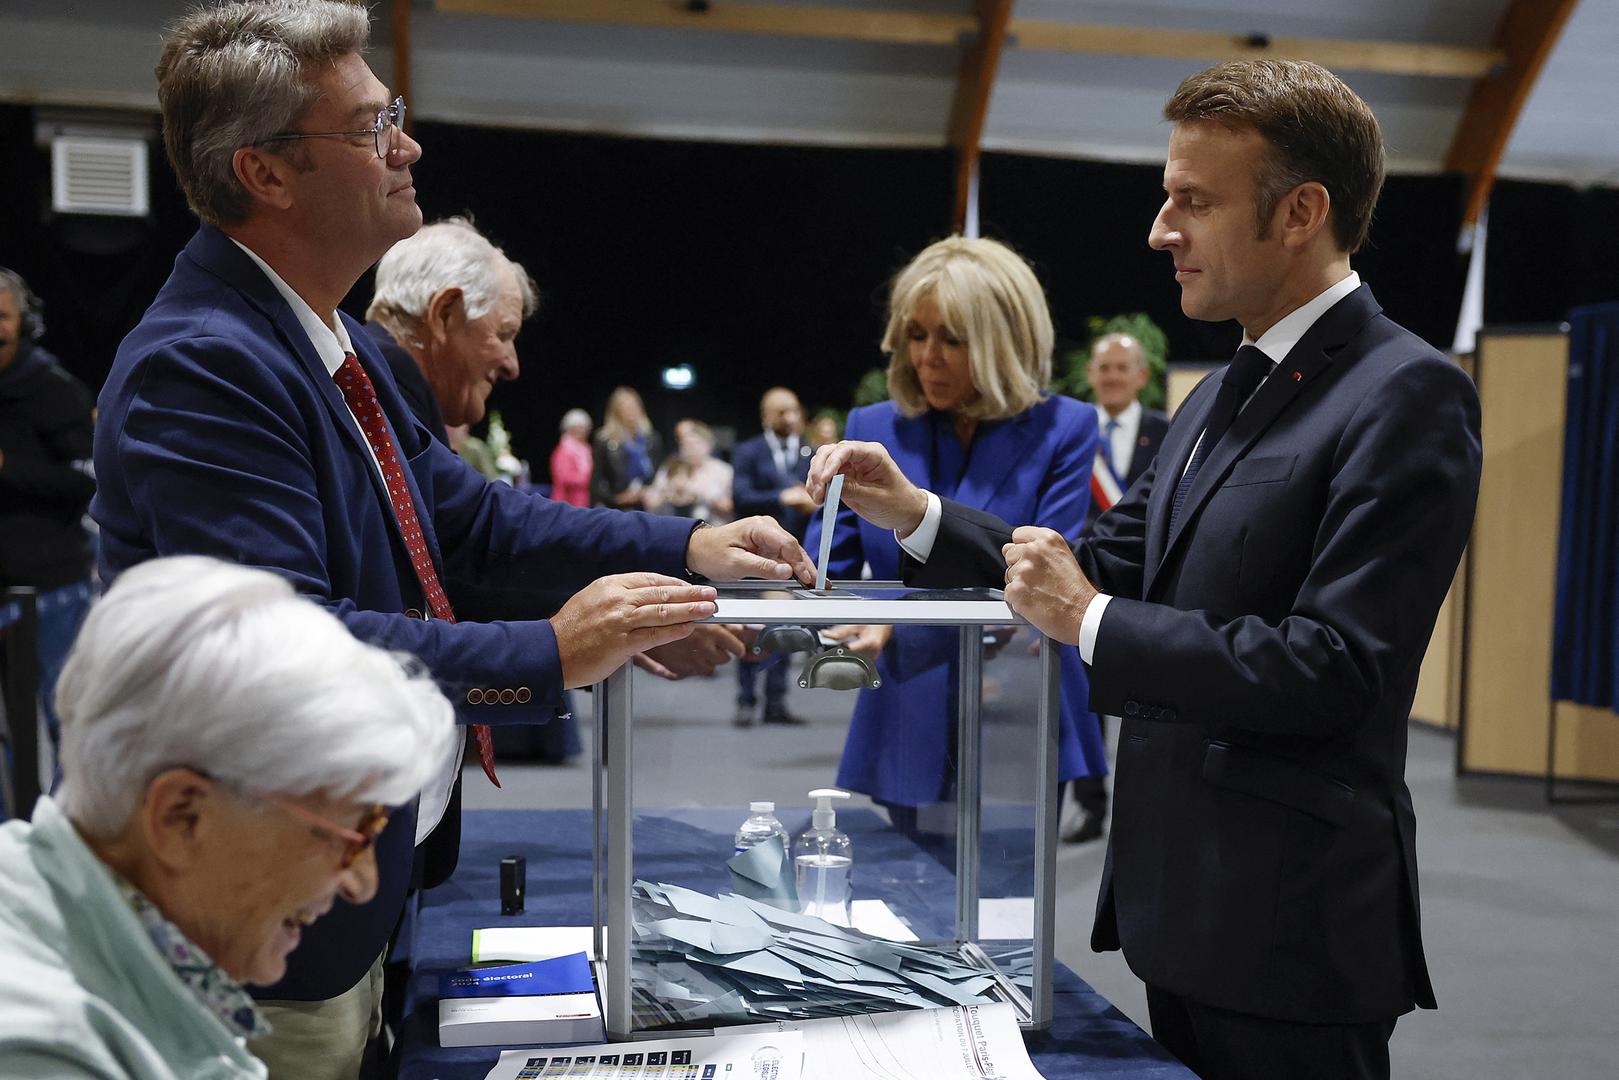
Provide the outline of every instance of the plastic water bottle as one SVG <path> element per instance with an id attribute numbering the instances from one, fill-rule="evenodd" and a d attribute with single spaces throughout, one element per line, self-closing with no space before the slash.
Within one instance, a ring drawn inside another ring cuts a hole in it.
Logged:
<path id="1" fill-rule="evenodd" d="M 735 854 L 740 854 L 774 837 L 780 838 L 784 856 L 790 845 L 789 835 L 783 825 L 774 815 L 775 803 L 767 801 L 757 801 L 749 803 L 750 815 L 735 834 Z"/>
<path id="2" fill-rule="evenodd" d="M 837 829 L 832 799 L 849 799 L 848 793 L 832 789 L 818 789 L 809 793 L 817 804 L 812 816 L 812 827 L 800 835 L 793 848 L 796 884 L 802 913 L 839 926 L 851 926 L 851 908 L 853 851 L 849 836 Z"/>

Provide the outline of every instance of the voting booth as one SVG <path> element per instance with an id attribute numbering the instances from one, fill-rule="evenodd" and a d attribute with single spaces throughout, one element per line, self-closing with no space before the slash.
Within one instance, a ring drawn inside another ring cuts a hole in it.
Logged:
<path id="1" fill-rule="evenodd" d="M 770 582 L 719 583 L 715 622 L 760 627 L 757 661 L 787 665 L 794 695 L 833 694 L 852 712 L 860 689 L 882 681 L 882 668 L 846 652 L 819 631 L 839 623 L 929 628 L 907 632 L 904 662 L 950 684 L 951 715 L 918 725 L 950 745 L 915 748 L 952 759 L 942 802 L 897 815 L 859 798 L 839 807 L 837 825 L 853 843 L 851 926 L 834 925 L 801 913 L 791 887 L 791 859 L 776 882 L 769 858 L 754 849 L 745 861 L 731 846 L 757 786 L 745 775 L 706 791 L 680 785 L 701 756 L 709 776 L 726 751 L 723 737 L 672 743 L 652 727 L 637 733 L 636 681 L 653 677 L 627 665 L 594 688 L 593 900 L 596 947 L 608 1037 L 619 1040 L 675 1031 L 939 1005 L 1007 1002 L 1026 1031 L 1051 1023 L 1057 823 L 1060 648 L 1013 614 L 997 589 L 917 590 L 886 582 L 832 582 L 819 591 Z M 795 804 L 778 802 L 777 815 L 794 838 L 809 825 L 811 802 L 803 792 Z M 825 787 L 833 785 L 845 730 L 828 729 Z M 638 786 L 684 793 L 676 805 L 644 805 L 636 799 Z M 730 697 L 716 695 L 715 709 L 729 715 Z M 725 729 L 737 739 L 766 734 Z"/>

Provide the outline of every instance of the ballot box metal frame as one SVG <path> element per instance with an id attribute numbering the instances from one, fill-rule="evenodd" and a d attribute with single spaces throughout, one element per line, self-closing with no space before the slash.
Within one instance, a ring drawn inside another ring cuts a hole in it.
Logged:
<path id="1" fill-rule="evenodd" d="M 1040 634 L 1035 757 L 1032 983 L 1027 995 L 978 947 L 979 881 L 982 810 L 982 690 L 984 630 L 991 626 L 1030 625 L 1008 607 L 999 589 L 913 590 L 897 582 L 861 581 L 829 582 L 826 590 L 803 589 L 783 582 L 744 581 L 714 583 L 719 594 L 715 616 L 703 621 L 723 624 L 827 626 L 840 624 L 949 626 L 959 628 L 955 942 L 964 956 L 995 973 L 1004 997 L 1016 1007 L 1024 1030 L 1042 1030 L 1051 1024 L 1053 1006 L 1060 674 L 1059 644 Z M 626 664 L 594 687 L 593 774 L 593 895 L 595 955 L 605 961 L 605 980 L 600 987 L 609 1039 L 636 1038 L 632 990 L 633 781 L 634 711 L 631 664 Z"/>

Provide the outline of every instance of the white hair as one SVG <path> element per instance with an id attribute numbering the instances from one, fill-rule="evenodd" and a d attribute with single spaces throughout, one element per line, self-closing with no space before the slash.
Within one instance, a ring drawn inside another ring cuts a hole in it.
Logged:
<path id="1" fill-rule="evenodd" d="M 1137 338 L 1130 334 L 1122 332 L 1111 332 L 1099 338 L 1092 344 L 1090 356 L 1094 357 L 1106 346 L 1117 345 L 1132 350 L 1138 367 L 1144 370 L 1150 367 L 1145 349 Z"/>
<path id="2" fill-rule="evenodd" d="M 190 555 L 153 560 L 124 572 L 89 613 L 62 672 L 56 698 L 62 724 L 62 781 L 57 797 L 67 815 L 90 835 L 105 838 L 121 834 L 152 779 L 167 768 L 186 766 L 231 785 L 296 796 L 318 793 L 395 805 L 412 799 L 447 757 L 456 731 L 452 707 L 416 660 L 357 641 L 337 618 L 269 572 Z"/>
<path id="3" fill-rule="evenodd" d="M 516 278 L 522 298 L 524 319 L 531 316 L 539 303 L 534 283 L 525 270 L 485 237 L 466 218 L 456 216 L 423 227 L 412 236 L 396 243 L 382 258 L 376 267 L 374 295 L 366 316 L 398 331 L 407 331 L 420 324 L 434 295 L 447 288 L 461 288 L 467 319 L 481 318 L 494 305 L 499 290 L 501 266 L 508 266 Z"/>
<path id="4" fill-rule="evenodd" d="M 573 408 L 566 412 L 560 422 L 560 430 L 565 431 L 574 426 L 582 426 L 588 429 L 594 425 L 589 413 L 580 408 Z"/>

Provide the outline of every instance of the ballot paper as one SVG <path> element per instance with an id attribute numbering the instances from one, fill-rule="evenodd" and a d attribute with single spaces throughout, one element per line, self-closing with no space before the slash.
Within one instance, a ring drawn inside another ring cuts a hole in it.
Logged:
<path id="1" fill-rule="evenodd" d="M 728 1080 L 853 1080 L 864 1076 L 892 1080 L 1038 1080 L 1041 1076 L 1028 1058 L 1012 1007 L 1005 1003 L 770 1024 L 728 1029 L 712 1036 L 570 1048 L 563 1052 L 508 1050 L 484 1080 L 563 1080 L 567 1078 L 636 1078 L 640 1080 L 681 1080 L 716 1077 Z"/>
<path id="2" fill-rule="evenodd" d="M 484 1080 L 701 1080 L 718 1077 L 728 1080 L 800 1080 L 803 1060 L 803 1037 L 800 1032 L 770 1030 L 744 1035 L 705 1038 L 701 1037 L 572 1047 L 558 1051 L 523 1049 L 505 1051 Z"/>
<path id="3" fill-rule="evenodd" d="M 679 1025 L 739 1023 L 761 1020 L 802 1020 L 898 1009 L 923 1009 L 952 1005 L 978 1006 L 1005 999 L 998 972 L 963 957 L 953 944 L 909 944 L 881 939 L 742 895 L 712 897 L 673 885 L 636 881 L 632 888 L 632 983 L 636 1027 L 646 1030 Z"/>
<path id="4" fill-rule="evenodd" d="M 727 861 L 733 892 L 790 911 L 798 911 L 799 905 L 795 875 L 784 843 L 780 835 L 771 837 L 735 855 Z"/>
<path id="5" fill-rule="evenodd" d="M 595 955 L 593 927 L 587 926 L 525 927 L 509 926 L 474 929 L 472 936 L 471 958 L 474 963 L 500 962 L 519 963 L 539 961 L 582 951 L 592 960 L 601 959 Z"/>

